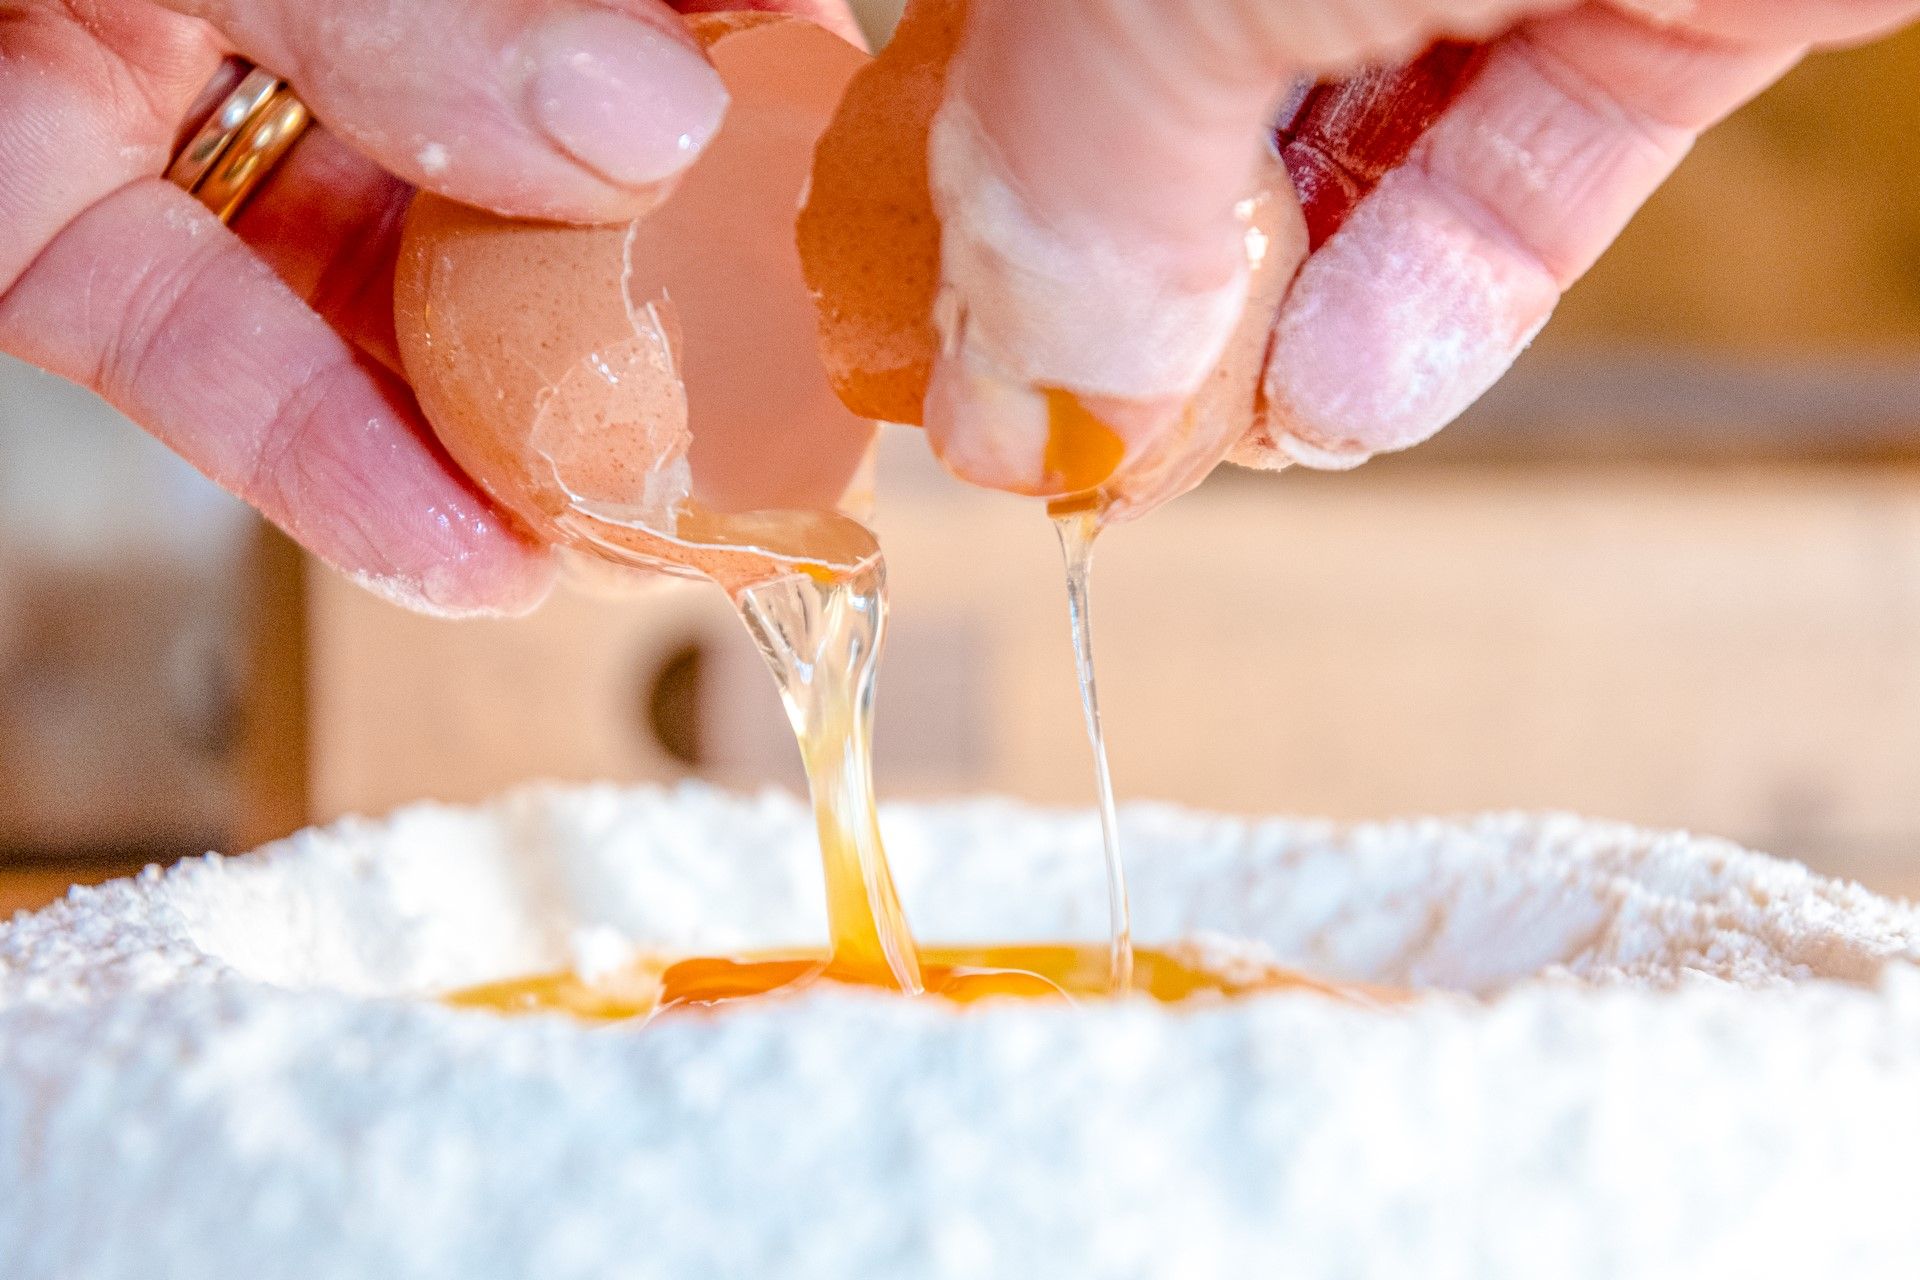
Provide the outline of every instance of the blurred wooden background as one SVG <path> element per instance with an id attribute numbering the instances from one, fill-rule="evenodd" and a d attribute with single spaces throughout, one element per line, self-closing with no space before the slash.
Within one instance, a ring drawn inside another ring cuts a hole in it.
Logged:
<path id="1" fill-rule="evenodd" d="M 1714 831 L 1900 892 L 1920 886 L 1920 475 L 1920 33 L 1883 44 L 1816 58 L 1708 139 L 1568 302 L 1510 379 L 1435 444 L 1347 476 L 1229 474 L 1101 549 L 1095 602 L 1104 688 L 1121 791 L 1222 808 L 1358 815 L 1546 806 Z M 401 614 L 262 540 L 252 521 L 91 400 L 19 366 L 0 366 L 0 866 L 0 912 L 150 859 L 247 844 L 300 822 L 422 798 L 475 799 L 526 776 L 796 780 L 798 771 L 774 699 L 727 610 L 711 594 L 675 586 L 621 601 L 570 594 L 525 622 L 446 625 Z M 896 627 L 881 690 L 880 772 L 892 795 L 995 789 L 1078 805 L 1089 795 L 1051 536 L 1032 508 L 946 482 L 910 433 L 888 443 L 880 520 L 896 583 Z"/>

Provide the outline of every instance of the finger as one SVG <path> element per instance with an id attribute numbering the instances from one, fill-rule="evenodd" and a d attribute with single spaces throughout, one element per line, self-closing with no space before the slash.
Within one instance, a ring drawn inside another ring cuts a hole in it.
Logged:
<path id="1" fill-rule="evenodd" d="M 390 370 L 401 370 L 393 323 L 393 281 L 401 224 L 413 190 L 324 129 L 310 129 L 234 221 L 234 231 L 305 301 L 337 331 Z"/>
<path id="2" fill-rule="evenodd" d="M 1852 44 L 1886 34 L 1914 20 L 1917 10 L 1914 0 L 1685 0 L 1612 0 L 1617 7 L 1658 27 L 1676 27 L 1707 38 L 1780 46 L 1803 44 L 1824 47 Z"/>
<path id="3" fill-rule="evenodd" d="M 545 593 L 552 573 L 549 557 L 508 526 L 438 448 L 402 383 L 362 357 L 289 292 L 275 276 L 189 196 L 160 180 L 147 180 L 102 200 L 60 234 L 0 303 L 0 345 L 99 393 L 180 453 L 217 483 L 252 504 L 325 562 L 407 607 L 443 615 L 525 611 Z"/>
<path id="4" fill-rule="evenodd" d="M 717 130 L 728 100 L 718 76 L 674 13 L 656 0 L 384 0 L 165 0 L 171 6 L 208 19 L 249 58 L 287 78 L 326 126 L 405 181 L 510 215 L 585 221 L 624 221 L 651 207 Z"/>
<path id="5" fill-rule="evenodd" d="M 1348 68 L 1361 59 L 1401 52 L 1441 29 L 1471 33 L 1499 21 L 1529 0 L 1354 0 L 1345 4 L 1281 5 L 1268 0 L 1105 0 L 1101 3 L 1033 4 L 1026 0 L 974 0 L 930 146 L 930 176 L 942 228 L 942 353 L 926 409 L 930 436 L 950 466 L 973 480 L 1022 490 L 1041 469 L 1051 425 L 1048 388 L 1105 404 L 1132 458 L 1172 424 L 1219 357 L 1240 316 L 1247 282 L 1247 259 L 1235 204 L 1247 195 L 1280 94 L 1296 75 Z"/>
<path id="6" fill-rule="evenodd" d="M 1528 23 L 1489 49 L 1484 69 L 1411 154 L 1304 266 L 1280 314 L 1264 383 L 1268 411 L 1262 434 L 1283 457 L 1321 467 L 1345 467 L 1431 437 L 1502 375 L 1547 319 L 1563 290 L 1582 274 L 1707 127 L 1776 78 L 1799 57 L 1799 47 L 1738 44 L 1663 29 L 1599 5 Z"/>
<path id="7" fill-rule="evenodd" d="M 24 6 L 0 5 L 0 296 L 6 291 L 62 226 L 93 203 L 136 178 L 158 174 L 168 162 L 175 129 L 194 97 L 219 65 L 220 54 L 204 24 L 143 5 L 96 6 L 89 25 L 79 22 L 74 6 L 44 4 Z"/>

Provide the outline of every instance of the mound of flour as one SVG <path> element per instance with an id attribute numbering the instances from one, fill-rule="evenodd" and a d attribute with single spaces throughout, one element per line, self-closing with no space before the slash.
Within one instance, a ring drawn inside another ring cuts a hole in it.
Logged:
<path id="1" fill-rule="evenodd" d="M 967 1011 L 845 991 L 613 1030 L 447 1009 L 427 996 L 629 945 L 728 949 L 817 939 L 823 912 L 811 820 L 791 799 L 604 788 L 526 791 L 482 809 L 418 808 L 87 890 L 0 929 L 0 1273 L 9 1278 L 566 1278 L 740 1276 L 1909 1276 L 1920 1270 L 1920 1218 L 1910 1207 L 1920 1114 L 1920 912 L 1724 843 L 1546 816 L 1355 827 L 1223 819 L 1148 806 L 1124 814 L 1140 939 L 1233 948 L 1326 974 L 1432 991 L 1409 1009 L 1385 1015 L 1291 994 L 1214 1007 L 990 1005 Z M 1099 937 L 1105 913 L 1093 819 L 983 801 L 887 810 L 883 820 L 916 932 L 930 941 Z"/>

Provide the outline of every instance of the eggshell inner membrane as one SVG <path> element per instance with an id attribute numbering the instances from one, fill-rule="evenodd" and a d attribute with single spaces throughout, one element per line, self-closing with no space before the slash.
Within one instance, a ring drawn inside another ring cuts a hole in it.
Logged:
<path id="1" fill-rule="evenodd" d="M 741 550 L 815 560 L 806 544 L 852 487 L 862 485 L 874 427 L 839 403 L 817 358 L 814 310 L 794 248 L 793 221 L 817 139 L 848 79 L 866 62 L 866 54 L 805 20 L 761 14 L 727 14 L 690 18 L 733 98 L 720 134 L 660 207 L 628 226 L 578 227 L 509 219 L 422 194 L 408 215 L 396 284 L 396 322 L 403 359 L 423 408 L 452 456 L 500 503 L 549 539 L 609 554 L 656 560 L 725 580 L 742 567 L 720 563 Z M 823 537 L 835 549 L 870 548 L 871 538 L 835 528 Z M 787 510 L 818 514 L 782 519 L 769 514 Z"/>

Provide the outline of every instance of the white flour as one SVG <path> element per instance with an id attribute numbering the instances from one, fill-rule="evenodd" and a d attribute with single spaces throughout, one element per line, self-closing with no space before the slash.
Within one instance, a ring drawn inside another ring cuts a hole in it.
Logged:
<path id="1" fill-rule="evenodd" d="M 1920 1215 L 1912 1211 L 1920 1106 L 1920 913 L 1722 843 L 1549 817 L 1363 827 L 1225 820 L 1142 806 L 1123 815 L 1142 941 L 1227 934 L 1329 975 L 1456 990 L 1388 1015 L 1285 994 L 1196 1012 L 1148 1005 L 951 1009 L 847 992 L 614 1030 L 449 1010 L 418 997 L 635 942 L 719 948 L 818 938 L 822 907 L 810 818 L 788 799 L 591 789 L 529 791 L 482 811 L 421 808 L 90 890 L 0 928 L 0 1275 L 9 1280 L 594 1277 L 1378 1276 L 1389 1277 L 1910 1276 L 1920 1270 Z M 926 939 L 1102 937 L 1105 915 L 1094 819 L 979 803 L 889 810 L 884 818 L 909 911 Z"/>

